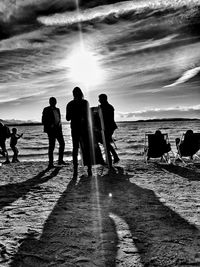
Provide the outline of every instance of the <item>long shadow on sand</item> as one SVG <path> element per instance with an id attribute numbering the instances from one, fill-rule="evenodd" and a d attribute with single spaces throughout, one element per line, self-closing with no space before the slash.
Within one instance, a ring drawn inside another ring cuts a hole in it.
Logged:
<path id="1" fill-rule="evenodd" d="M 170 172 L 178 175 L 184 177 L 182 178 L 186 178 L 191 181 L 200 181 L 200 173 L 193 169 L 191 169 L 187 167 L 176 165 L 168 164 L 170 165 L 161 165 L 157 164 L 158 167 L 166 170 Z M 195 164 L 194 166 L 196 167 Z"/>
<path id="2" fill-rule="evenodd" d="M 0 208 L 1 210 L 4 206 L 8 205 L 26 194 L 35 186 L 46 182 L 50 179 L 56 176 L 59 172 L 61 168 L 62 167 L 56 167 L 50 174 L 44 177 L 43 176 L 49 171 L 48 167 L 47 169 L 45 169 L 35 176 L 30 179 L 20 183 L 12 183 L 1 186 L 0 187 Z"/>
<path id="3" fill-rule="evenodd" d="M 87 178 L 82 177 L 78 182 L 72 179 L 67 188 L 58 201 L 52 212 L 49 216 L 44 225 L 43 232 L 39 240 L 29 237 L 23 240 L 19 249 L 12 262 L 11 267 L 39 266 L 42 267 L 54 266 L 58 267 L 85 266 L 105 266 L 109 267 L 120 266 L 163 266 L 188 266 L 194 263 L 195 253 L 199 252 L 199 245 L 200 235 L 199 230 L 166 206 L 163 205 L 153 191 L 148 189 L 142 188 L 133 183 L 130 175 L 125 174 L 119 169 L 118 175 Z M 118 255 L 118 249 L 121 244 L 126 245 L 126 239 L 134 243 L 139 253 L 142 265 L 135 265 L 131 260 L 135 256 L 136 251 L 127 248 Z M 115 217 L 120 218 L 120 220 L 125 222 L 129 229 L 130 234 L 119 238 L 119 228 L 122 234 L 124 230 L 113 218 Z"/>

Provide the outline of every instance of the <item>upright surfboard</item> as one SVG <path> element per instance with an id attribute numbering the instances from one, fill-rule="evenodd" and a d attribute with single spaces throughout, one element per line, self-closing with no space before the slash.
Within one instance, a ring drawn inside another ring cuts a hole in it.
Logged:
<path id="1" fill-rule="evenodd" d="M 98 106 L 98 111 L 100 120 L 101 128 L 101 133 L 103 144 L 105 154 L 106 158 L 106 162 L 110 170 L 111 165 L 110 167 L 110 164 L 108 154 L 108 150 L 106 142 L 105 133 L 105 127 L 103 115 L 102 110 L 100 106 Z"/>
<path id="2" fill-rule="evenodd" d="M 89 128 L 85 131 L 81 137 L 80 142 L 81 158 L 82 164 L 83 166 L 90 165 L 95 165 L 99 164 L 103 165 L 105 163 L 102 154 L 101 150 L 98 143 L 102 142 L 101 131 L 101 127 L 99 115 L 98 111 L 98 107 L 93 107 L 89 109 L 89 114 L 90 118 L 89 119 L 90 123 L 89 124 Z"/>

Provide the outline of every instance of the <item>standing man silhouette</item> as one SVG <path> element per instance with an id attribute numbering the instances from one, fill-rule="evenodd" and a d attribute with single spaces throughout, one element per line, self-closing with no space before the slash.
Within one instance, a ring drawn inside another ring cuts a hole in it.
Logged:
<path id="1" fill-rule="evenodd" d="M 120 160 L 115 150 L 111 144 L 112 140 L 112 136 L 114 132 L 117 128 L 117 126 L 114 119 L 114 108 L 109 102 L 108 104 L 107 95 L 105 94 L 100 94 L 99 97 L 100 106 L 99 107 L 101 108 L 104 124 L 104 131 L 106 144 L 108 156 L 108 159 L 110 167 L 112 167 L 112 160 L 111 153 L 113 156 L 113 163 L 117 163 Z"/>
<path id="2" fill-rule="evenodd" d="M 67 164 L 63 161 L 63 157 L 65 145 L 63 136 L 61 120 L 61 116 L 59 108 L 56 107 L 57 101 L 55 97 L 51 97 L 49 100 L 49 106 L 44 108 L 42 115 L 42 123 L 44 126 L 44 132 L 46 132 L 48 136 L 49 142 L 49 147 L 48 151 L 49 163 L 48 168 L 53 168 L 54 166 L 53 161 L 54 163 L 53 150 L 54 152 L 56 138 L 59 144 L 59 152 L 58 163 L 59 165 L 63 165 Z"/>
<path id="3" fill-rule="evenodd" d="M 71 121 L 71 131 L 73 147 L 72 155 L 73 159 L 74 174 L 72 175 L 77 178 L 78 172 L 78 152 L 80 144 L 81 144 L 82 154 L 83 158 L 83 162 L 88 168 L 88 176 L 92 176 L 91 160 L 90 147 L 90 142 L 91 142 L 90 138 L 89 109 L 89 105 L 88 101 L 84 99 L 84 95 L 79 87 L 75 87 L 73 90 L 73 95 L 74 99 L 67 104 L 66 111 L 66 119 L 67 121 Z"/>

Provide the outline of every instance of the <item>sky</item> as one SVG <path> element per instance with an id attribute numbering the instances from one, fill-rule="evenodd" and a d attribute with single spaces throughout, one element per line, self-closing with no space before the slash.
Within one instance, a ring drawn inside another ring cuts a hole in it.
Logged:
<path id="1" fill-rule="evenodd" d="M 7 119 L 41 121 L 42 110 L 48 103 L 49 98 L 53 96 L 57 98 L 57 104 L 65 121 L 66 105 L 72 98 L 72 91 L 75 86 L 79 86 L 84 93 L 84 97 L 88 100 L 91 106 L 98 106 L 98 94 L 107 93 L 109 102 L 115 107 L 115 120 L 120 121 L 161 118 L 200 118 L 200 26 L 200 2 L 196 0 L 138 0 L 126 1 L 104 0 L 95 1 L 91 0 L 25 0 L 1 0 L 0 7 L 0 119 Z"/>

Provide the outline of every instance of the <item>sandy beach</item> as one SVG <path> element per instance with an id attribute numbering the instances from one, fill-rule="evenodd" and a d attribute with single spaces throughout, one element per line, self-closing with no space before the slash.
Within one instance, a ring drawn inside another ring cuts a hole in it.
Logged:
<path id="1" fill-rule="evenodd" d="M 30 266 L 39 267 L 56 266 L 60 267 L 83 266 L 87 267 L 94 266 L 141 266 L 157 266 L 161 267 L 168 266 L 200 266 L 200 164 L 191 163 L 186 166 L 180 165 L 168 165 L 155 162 L 146 164 L 142 161 L 125 160 L 116 167 L 116 174 L 108 175 L 107 169 L 103 169 L 98 166 L 94 171 L 95 176 L 88 178 L 82 166 L 79 170 L 79 175 L 77 179 L 72 179 L 72 165 L 69 161 L 67 166 L 47 170 L 47 162 L 26 162 L 1 166 L 0 173 L 0 219 L 1 223 L 0 228 L 0 266 L 5 267 Z"/>

